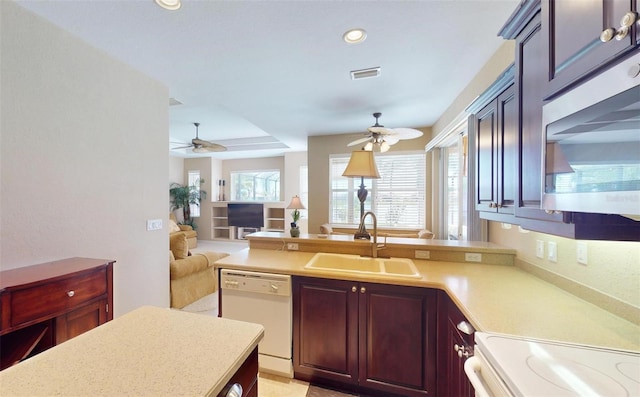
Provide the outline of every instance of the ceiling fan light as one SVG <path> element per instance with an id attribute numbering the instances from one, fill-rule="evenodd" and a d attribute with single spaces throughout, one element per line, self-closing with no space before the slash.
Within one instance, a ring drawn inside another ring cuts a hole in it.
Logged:
<path id="1" fill-rule="evenodd" d="M 178 10 L 181 6 L 181 0 L 155 0 L 155 3 L 159 6 L 165 9 L 173 11 Z"/>
<path id="2" fill-rule="evenodd" d="M 380 145 L 380 152 L 382 153 L 386 152 L 390 149 L 390 145 L 385 141 L 383 140 L 381 144 Z"/>
<path id="3" fill-rule="evenodd" d="M 205 153 L 209 151 L 205 148 L 200 146 L 201 147 L 194 147 L 192 151 L 195 153 Z"/>
<path id="4" fill-rule="evenodd" d="M 368 143 L 364 146 L 363 150 L 368 151 L 372 151 L 373 149 L 373 144 L 370 140 L 370 142 L 366 142 Z"/>

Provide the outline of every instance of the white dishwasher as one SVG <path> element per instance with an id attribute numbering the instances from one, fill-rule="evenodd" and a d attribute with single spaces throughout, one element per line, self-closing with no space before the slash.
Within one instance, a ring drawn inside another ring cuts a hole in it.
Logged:
<path id="1" fill-rule="evenodd" d="M 293 377 L 292 353 L 292 297 L 291 276 L 238 270 L 221 269 L 221 315 L 225 318 L 261 324 L 265 328 L 264 337 L 258 346 L 260 370 L 291 378 Z"/>

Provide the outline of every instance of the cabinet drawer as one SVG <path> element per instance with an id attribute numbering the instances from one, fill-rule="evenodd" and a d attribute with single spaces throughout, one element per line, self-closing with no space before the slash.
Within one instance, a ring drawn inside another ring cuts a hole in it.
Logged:
<path id="1" fill-rule="evenodd" d="M 13 291 L 11 295 L 11 325 L 13 326 L 57 313 L 63 312 L 83 303 L 107 293 L 107 286 L 106 269 L 98 271 L 57 280 L 34 287 Z"/>

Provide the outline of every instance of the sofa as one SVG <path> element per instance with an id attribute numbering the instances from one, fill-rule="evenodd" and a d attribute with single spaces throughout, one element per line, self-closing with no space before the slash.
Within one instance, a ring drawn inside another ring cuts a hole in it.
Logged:
<path id="1" fill-rule="evenodd" d="M 188 225 L 181 225 L 177 223 L 177 219 L 173 213 L 170 213 L 169 218 L 169 228 L 170 236 L 176 233 L 185 233 L 189 246 L 189 250 L 197 247 L 197 233 L 192 226 Z"/>
<path id="2" fill-rule="evenodd" d="M 215 292 L 217 287 L 217 279 L 214 267 L 214 262 L 229 255 L 228 253 L 213 252 L 190 253 L 186 236 L 183 232 L 170 235 L 170 249 L 169 253 L 170 265 L 170 307 L 180 309 L 206 296 Z"/>

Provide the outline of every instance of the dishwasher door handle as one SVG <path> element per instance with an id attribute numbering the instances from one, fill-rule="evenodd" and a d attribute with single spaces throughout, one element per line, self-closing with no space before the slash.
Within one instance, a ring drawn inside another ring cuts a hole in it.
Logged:
<path id="1" fill-rule="evenodd" d="M 481 371 L 482 367 L 480 361 L 477 357 L 473 356 L 467 359 L 464 364 L 464 370 L 468 378 L 475 390 L 475 397 L 492 397 L 492 393 L 491 395 L 486 388 L 482 379 Z"/>

